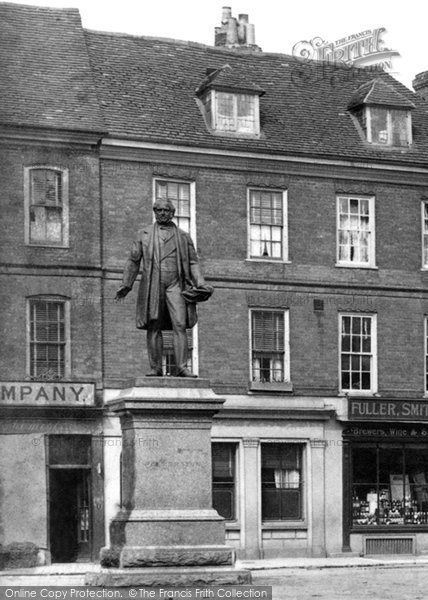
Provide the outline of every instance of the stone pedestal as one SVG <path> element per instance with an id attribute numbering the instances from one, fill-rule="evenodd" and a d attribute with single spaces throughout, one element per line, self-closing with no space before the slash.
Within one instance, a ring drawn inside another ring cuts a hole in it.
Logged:
<path id="1" fill-rule="evenodd" d="M 199 581 L 209 582 L 250 583 L 249 572 L 233 570 L 234 556 L 233 550 L 225 545 L 224 521 L 212 507 L 211 458 L 211 428 L 213 415 L 220 409 L 224 401 L 210 389 L 208 380 L 184 378 L 160 378 L 144 377 L 137 380 L 135 387 L 123 391 L 120 396 L 108 404 L 109 408 L 120 415 L 122 434 L 122 508 L 111 523 L 111 549 L 102 549 L 101 558 L 102 564 L 114 564 L 115 551 L 118 568 L 102 574 L 103 585 L 134 584 L 147 578 L 156 582 L 157 567 L 160 582 L 151 585 L 167 585 L 168 573 L 172 576 L 170 585 L 175 585 L 178 577 L 181 585 L 195 585 Z M 98 576 L 96 583 L 88 574 L 87 583 L 100 584 Z M 206 578 L 201 577 L 201 571 L 206 573 Z"/>

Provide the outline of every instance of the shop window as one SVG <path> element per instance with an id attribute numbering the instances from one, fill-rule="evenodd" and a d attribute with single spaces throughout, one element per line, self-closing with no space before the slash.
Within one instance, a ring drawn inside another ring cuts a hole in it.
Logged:
<path id="1" fill-rule="evenodd" d="M 158 179 L 154 179 L 154 201 L 159 200 L 170 200 L 175 208 L 174 222 L 178 227 L 191 235 L 195 243 L 194 218 L 192 214 L 194 208 L 192 183 L 172 180 Z"/>
<path id="2" fill-rule="evenodd" d="M 366 444 L 355 444 L 352 448 L 352 471 L 353 475 L 352 490 L 352 520 L 353 526 L 383 526 L 428 525 L 428 444 L 408 444 L 368 443 Z"/>
<path id="3" fill-rule="evenodd" d="M 342 392 L 351 393 L 374 393 L 376 389 L 376 321 L 374 316 L 352 314 L 340 315 L 340 388 Z"/>
<path id="4" fill-rule="evenodd" d="M 52 380 L 63 378 L 69 375 L 69 305 L 67 300 L 55 298 L 37 298 L 28 299 L 28 368 L 30 377 L 35 379 Z"/>
<path id="5" fill-rule="evenodd" d="M 163 375 L 166 376 L 175 376 L 177 373 L 177 366 L 175 360 L 173 345 L 173 331 L 166 330 L 162 331 L 163 345 L 162 363 Z M 194 362 L 193 355 L 194 351 L 193 336 L 193 329 L 186 330 L 188 349 L 188 354 L 187 367 L 192 373 L 194 368 Z"/>
<path id="6" fill-rule="evenodd" d="M 26 243 L 31 245 L 54 246 L 59 246 L 63 247 L 68 245 L 68 171 L 56 168 L 32 167 L 24 169 L 24 179 L 26 210 Z"/>
<path id="7" fill-rule="evenodd" d="M 218 443 L 214 442 L 212 445 L 212 475 L 213 497 L 213 508 L 226 520 L 231 521 L 236 519 L 236 444 L 232 443 Z"/>
<path id="8" fill-rule="evenodd" d="M 366 198 L 346 196 L 338 196 L 337 201 L 337 264 L 341 266 L 368 267 L 375 267 L 374 205 L 374 197 Z"/>
<path id="9" fill-rule="evenodd" d="M 285 195 L 282 191 L 263 190 L 249 189 L 249 257 L 253 259 L 274 260 L 287 260 L 286 202 Z"/>
<path id="10" fill-rule="evenodd" d="M 301 520 L 303 515 L 303 506 L 302 491 L 303 487 L 302 476 L 302 446 L 298 444 L 281 444 L 267 443 L 261 445 L 262 515 L 262 521 Z"/>
<path id="11" fill-rule="evenodd" d="M 288 311 L 262 310 L 251 310 L 251 347 L 252 357 L 251 374 L 253 382 L 264 383 L 281 383 L 289 380 Z"/>

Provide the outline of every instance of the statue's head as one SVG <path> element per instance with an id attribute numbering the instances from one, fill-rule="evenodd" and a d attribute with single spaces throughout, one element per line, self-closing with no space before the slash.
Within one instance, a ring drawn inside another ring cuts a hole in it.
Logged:
<path id="1" fill-rule="evenodd" d="M 166 199 L 160 199 L 156 200 L 153 206 L 153 210 L 155 214 L 156 221 L 160 224 L 166 224 L 172 221 L 175 212 L 175 208 L 171 201 Z"/>

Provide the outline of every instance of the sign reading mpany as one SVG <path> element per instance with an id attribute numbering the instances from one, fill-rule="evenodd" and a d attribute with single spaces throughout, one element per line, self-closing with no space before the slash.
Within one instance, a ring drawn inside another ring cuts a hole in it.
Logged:
<path id="1" fill-rule="evenodd" d="M 71 383 L 57 382 L 59 383 L 26 381 L 24 382 L 0 382 L 0 404 L 17 405 L 68 406 L 94 406 L 94 384 L 90 383 L 81 383 L 75 382 Z"/>

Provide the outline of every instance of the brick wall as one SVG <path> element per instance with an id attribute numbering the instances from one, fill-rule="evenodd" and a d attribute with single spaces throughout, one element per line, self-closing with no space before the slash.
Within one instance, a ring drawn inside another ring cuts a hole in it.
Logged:
<path id="1" fill-rule="evenodd" d="M 99 242 L 100 226 L 99 195 L 99 163 L 96 153 L 89 150 L 76 150 L 44 146 L 27 146 L 23 147 L 17 146 L 4 147 L 0 148 L 0 159 L 2 166 L 0 170 L 0 201 L 2 209 L 2 218 L 0 222 L 0 244 L 1 262 L 37 265 L 75 265 L 100 266 L 100 246 Z M 25 245 L 24 239 L 24 167 L 51 166 L 69 170 L 69 248 L 50 248 Z"/>
<path id="2" fill-rule="evenodd" d="M 420 270 L 421 188 L 372 182 L 363 183 L 329 178 L 293 176 L 179 166 L 108 160 L 103 162 L 104 239 L 106 264 L 109 280 L 106 284 L 106 297 L 112 298 L 120 282 L 120 276 L 133 235 L 145 223 L 152 222 L 151 203 L 153 176 L 194 180 L 196 188 L 198 250 L 205 273 L 217 290 L 209 303 L 199 306 L 199 352 L 200 374 L 225 390 L 246 392 L 249 378 L 249 351 L 248 308 L 255 303 L 247 296 L 256 290 L 259 306 L 290 308 L 291 376 L 296 394 L 338 394 L 338 312 L 343 311 L 361 311 L 378 315 L 379 392 L 421 396 L 423 392 L 423 316 L 426 308 L 419 296 L 427 275 Z M 280 264 L 246 261 L 247 239 L 247 188 L 252 186 L 288 189 L 289 256 L 292 264 Z M 340 194 L 376 195 L 376 270 L 336 267 L 336 196 Z M 105 309 L 105 367 L 109 377 L 132 377 L 146 370 L 145 333 L 135 330 L 136 287 L 122 304 L 107 303 Z M 324 312 L 314 311 L 313 298 L 325 298 Z M 278 300 L 278 294 L 286 295 L 286 300 Z"/>

